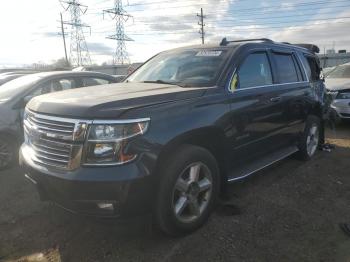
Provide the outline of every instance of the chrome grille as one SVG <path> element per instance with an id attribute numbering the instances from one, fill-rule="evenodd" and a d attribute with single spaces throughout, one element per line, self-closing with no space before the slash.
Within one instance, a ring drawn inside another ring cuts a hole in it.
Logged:
<path id="1" fill-rule="evenodd" d="M 31 150 L 31 158 L 36 164 L 50 168 L 54 168 L 67 170 L 71 170 L 76 168 L 80 165 L 80 161 L 85 133 L 87 125 L 86 121 L 64 118 L 54 117 L 45 115 L 37 114 L 27 110 L 25 113 L 24 120 L 25 141 Z"/>

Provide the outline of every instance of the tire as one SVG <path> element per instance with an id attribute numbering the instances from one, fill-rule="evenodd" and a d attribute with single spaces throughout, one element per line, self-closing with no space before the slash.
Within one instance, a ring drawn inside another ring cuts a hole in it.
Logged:
<path id="1" fill-rule="evenodd" d="M 10 167 L 14 164 L 17 159 L 17 144 L 13 139 L 5 138 L 5 136 L 1 135 L 0 138 L 0 170 L 2 170 L 6 169 Z"/>
<path id="2" fill-rule="evenodd" d="M 319 147 L 320 139 L 320 120 L 318 117 L 314 116 L 309 116 L 306 122 L 305 129 L 301 137 L 299 147 L 299 158 L 302 160 L 307 161 L 311 159 L 314 155 Z"/>
<path id="3" fill-rule="evenodd" d="M 159 188 L 157 194 L 155 209 L 155 221 L 159 229 L 164 233 L 171 236 L 181 236 L 193 232 L 203 225 L 209 217 L 218 197 L 220 179 L 218 166 L 215 158 L 210 152 L 203 148 L 191 145 L 183 145 L 171 155 L 167 157 L 167 161 L 165 161 L 159 171 L 160 179 Z"/>

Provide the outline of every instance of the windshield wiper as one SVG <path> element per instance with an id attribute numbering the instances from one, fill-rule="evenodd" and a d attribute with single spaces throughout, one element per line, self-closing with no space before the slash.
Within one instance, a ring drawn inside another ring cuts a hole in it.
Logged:
<path id="1" fill-rule="evenodd" d="M 158 83 L 163 84 L 176 85 L 182 87 L 186 87 L 188 86 L 178 83 L 174 82 L 170 82 L 162 80 L 145 80 L 147 81 L 142 81 L 142 83 Z"/>

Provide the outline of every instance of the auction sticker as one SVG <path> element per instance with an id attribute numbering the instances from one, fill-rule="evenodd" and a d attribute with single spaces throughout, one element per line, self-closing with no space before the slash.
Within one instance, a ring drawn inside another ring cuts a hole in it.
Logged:
<path id="1" fill-rule="evenodd" d="M 209 57 L 216 57 L 221 55 L 222 51 L 210 50 L 203 50 L 199 51 L 196 55 L 196 56 Z"/>

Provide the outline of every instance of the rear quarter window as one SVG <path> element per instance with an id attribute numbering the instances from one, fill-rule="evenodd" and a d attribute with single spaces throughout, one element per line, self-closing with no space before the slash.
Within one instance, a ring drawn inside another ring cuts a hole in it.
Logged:
<path id="1" fill-rule="evenodd" d="M 320 80 L 320 74 L 321 70 L 315 57 L 313 57 L 305 54 L 301 56 L 302 61 L 306 71 L 309 81 L 316 81 Z"/>

